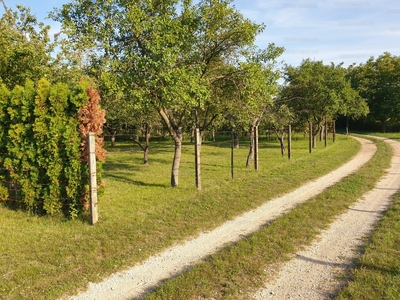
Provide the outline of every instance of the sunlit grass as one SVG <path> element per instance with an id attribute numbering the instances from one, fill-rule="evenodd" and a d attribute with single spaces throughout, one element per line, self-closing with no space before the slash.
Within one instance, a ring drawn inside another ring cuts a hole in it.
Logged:
<path id="1" fill-rule="evenodd" d="M 367 246 L 364 253 L 358 262 L 357 266 L 348 285 L 336 299 L 400 299 L 400 195 L 398 192 L 394 197 L 394 203 L 379 223 L 374 233 L 367 242 Z M 396 140 L 400 139 L 400 133 L 388 133 L 379 135 Z"/>
<path id="2" fill-rule="evenodd" d="M 400 194 L 397 194 L 393 205 L 383 218 L 374 234 L 371 238 L 363 256 L 361 258 L 349 284 L 342 292 L 337 299 L 400 299 Z"/>
<path id="3" fill-rule="evenodd" d="M 390 162 L 392 152 L 390 146 L 378 140 L 378 151 L 374 158 L 369 162 L 358 172 L 349 176 L 334 186 L 303 204 L 299 206 L 285 216 L 279 218 L 263 229 L 211 256 L 205 261 L 179 276 L 168 281 L 154 292 L 146 297 L 146 299 L 197 299 L 205 298 L 226 299 L 249 299 L 249 293 L 262 285 L 269 275 L 264 270 L 286 260 L 304 246 L 309 245 L 320 231 L 328 226 L 338 214 L 343 212 L 364 193 L 371 189 L 383 174 Z M 364 297 L 355 297 L 351 299 L 364 299 Z"/>
<path id="4" fill-rule="evenodd" d="M 278 142 L 260 141 L 260 171 L 244 167 L 248 150 L 246 140 L 241 141 L 242 146 L 234 152 L 235 161 L 234 180 L 230 177 L 230 141 L 204 142 L 202 149 L 202 191 L 195 189 L 193 145 L 186 141 L 183 146 L 183 152 L 178 189 L 169 187 L 173 147 L 170 141 L 151 143 L 149 165 L 142 165 L 142 154 L 133 143 L 121 143 L 115 148 L 110 147 L 104 169 L 106 188 L 99 205 L 99 223 L 91 227 L 86 219 L 76 220 L 63 220 L 53 217 L 34 217 L 20 211 L 13 211 L 0 206 L 0 299 L 55 299 L 65 295 L 75 293 L 89 282 L 96 282 L 116 271 L 135 264 L 164 248 L 200 232 L 210 230 L 223 222 L 259 205 L 271 198 L 292 190 L 305 182 L 328 172 L 350 159 L 359 149 L 359 143 L 349 138 L 339 136 L 336 143 L 330 143 L 326 149 L 320 143 L 312 154 L 308 154 L 308 140 L 298 139 L 293 141 L 293 159 L 281 158 Z"/>

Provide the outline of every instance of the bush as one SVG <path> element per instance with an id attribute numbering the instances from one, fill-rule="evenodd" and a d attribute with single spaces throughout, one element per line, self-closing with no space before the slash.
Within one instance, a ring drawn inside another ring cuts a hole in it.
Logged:
<path id="1" fill-rule="evenodd" d="M 2 129 L 0 136 L 0 199 L 6 202 L 10 206 L 24 209 L 37 214 L 57 214 L 62 213 L 74 218 L 82 211 L 87 208 L 88 196 L 88 170 L 87 161 L 84 157 L 85 150 L 86 132 L 82 130 L 91 124 L 95 123 L 98 129 L 95 134 L 101 134 L 101 128 L 105 121 L 104 116 L 104 111 L 98 107 L 99 98 L 97 92 L 86 82 L 82 81 L 73 91 L 66 84 L 60 83 L 52 85 L 45 79 L 41 79 L 36 87 L 32 81 L 27 81 L 24 87 L 16 86 L 11 92 L 2 84 L 0 92 L 0 125 Z M 104 161 L 101 139 L 99 139 L 98 148 L 99 158 Z"/>

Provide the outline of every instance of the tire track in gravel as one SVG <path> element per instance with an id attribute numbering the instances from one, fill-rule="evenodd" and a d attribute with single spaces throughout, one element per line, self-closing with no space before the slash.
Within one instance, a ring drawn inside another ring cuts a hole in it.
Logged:
<path id="1" fill-rule="evenodd" d="M 305 299 L 309 300 L 332 299 L 344 285 L 343 276 L 353 266 L 359 255 L 359 250 L 363 243 L 363 239 L 372 232 L 374 226 L 388 208 L 392 202 L 391 198 L 400 188 L 400 143 L 389 139 L 384 139 L 394 150 L 390 168 L 373 189 L 365 194 L 343 214 L 339 216 L 336 221 L 331 224 L 329 229 L 323 231 L 314 243 L 304 250 L 297 253 L 293 259 L 283 264 L 281 269 L 272 282 L 267 282 L 265 286 L 252 296 L 256 299 Z"/>
<path id="2" fill-rule="evenodd" d="M 256 209 L 245 213 L 233 220 L 227 222 L 210 232 L 202 233 L 196 238 L 179 245 L 173 246 L 137 265 L 127 270 L 116 273 L 99 283 L 90 283 L 87 291 L 71 298 L 73 300 L 143 299 L 144 295 L 158 286 L 161 281 L 172 277 L 183 272 L 205 257 L 214 253 L 228 243 L 235 242 L 259 229 L 263 225 L 286 213 L 298 205 L 317 195 L 340 180 L 359 169 L 372 158 L 377 149 L 374 143 L 368 140 L 354 137 L 361 143 L 361 151 L 351 160 L 332 172 L 306 184 L 295 190 L 281 197 L 270 200 L 263 205 Z"/>

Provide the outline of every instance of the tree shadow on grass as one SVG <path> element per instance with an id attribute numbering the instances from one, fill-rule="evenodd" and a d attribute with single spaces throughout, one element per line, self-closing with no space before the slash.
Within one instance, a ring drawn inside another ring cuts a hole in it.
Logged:
<path id="1" fill-rule="evenodd" d="M 122 182 L 130 184 L 137 186 L 161 187 L 165 188 L 169 187 L 168 185 L 164 184 L 151 183 L 147 183 L 142 181 L 134 180 L 131 179 L 126 176 L 120 175 L 110 174 L 108 174 L 103 177 L 108 178 L 113 179 L 113 180 Z"/>

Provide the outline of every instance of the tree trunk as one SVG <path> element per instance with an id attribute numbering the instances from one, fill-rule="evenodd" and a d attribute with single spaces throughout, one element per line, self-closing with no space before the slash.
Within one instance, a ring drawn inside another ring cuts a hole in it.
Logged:
<path id="1" fill-rule="evenodd" d="M 116 131 L 113 131 L 112 134 L 111 139 L 111 143 L 112 147 L 115 147 L 116 145 Z"/>
<path id="2" fill-rule="evenodd" d="M 254 156 L 254 146 L 255 130 L 255 126 L 252 126 L 250 132 L 250 145 L 249 152 L 247 157 L 246 166 L 247 167 L 251 166 Z"/>
<path id="3" fill-rule="evenodd" d="M 179 122 L 180 123 L 175 123 L 173 116 L 170 116 L 168 112 L 164 107 L 160 107 L 158 111 L 167 128 L 169 134 L 174 141 L 175 148 L 174 151 L 174 156 L 172 165 L 171 176 L 171 187 L 177 187 L 179 182 L 179 170 L 181 158 L 182 148 L 182 137 L 183 139 L 182 130 L 182 126 L 183 118 L 183 114 Z"/>
<path id="4" fill-rule="evenodd" d="M 322 142 L 323 138 L 324 127 L 322 124 L 319 128 L 319 142 Z"/>
<path id="5" fill-rule="evenodd" d="M 147 165 L 148 163 L 149 147 L 150 139 L 151 125 L 150 125 L 146 123 L 145 126 L 144 131 L 145 139 L 145 143 L 143 151 L 144 153 L 144 164 Z"/>
<path id="6" fill-rule="evenodd" d="M 283 158 L 284 157 L 285 153 L 284 136 L 285 134 L 283 129 L 280 134 L 280 130 L 279 130 L 275 128 L 275 133 L 277 138 L 280 143 L 281 154 Z"/>
<path id="7" fill-rule="evenodd" d="M 281 154 L 283 158 L 285 154 L 284 136 L 284 135 L 283 133 L 279 140 L 280 142 Z"/>
<path id="8" fill-rule="evenodd" d="M 239 148 L 239 136 L 237 131 L 235 131 L 233 132 L 234 142 L 234 146 L 235 148 Z"/>
<path id="9" fill-rule="evenodd" d="M 172 167 L 171 176 L 171 186 L 173 187 L 177 187 L 179 183 L 179 170 L 181 158 L 182 148 L 182 129 L 180 128 L 176 134 L 174 140 L 175 146 L 174 151 L 174 155 Z"/>

